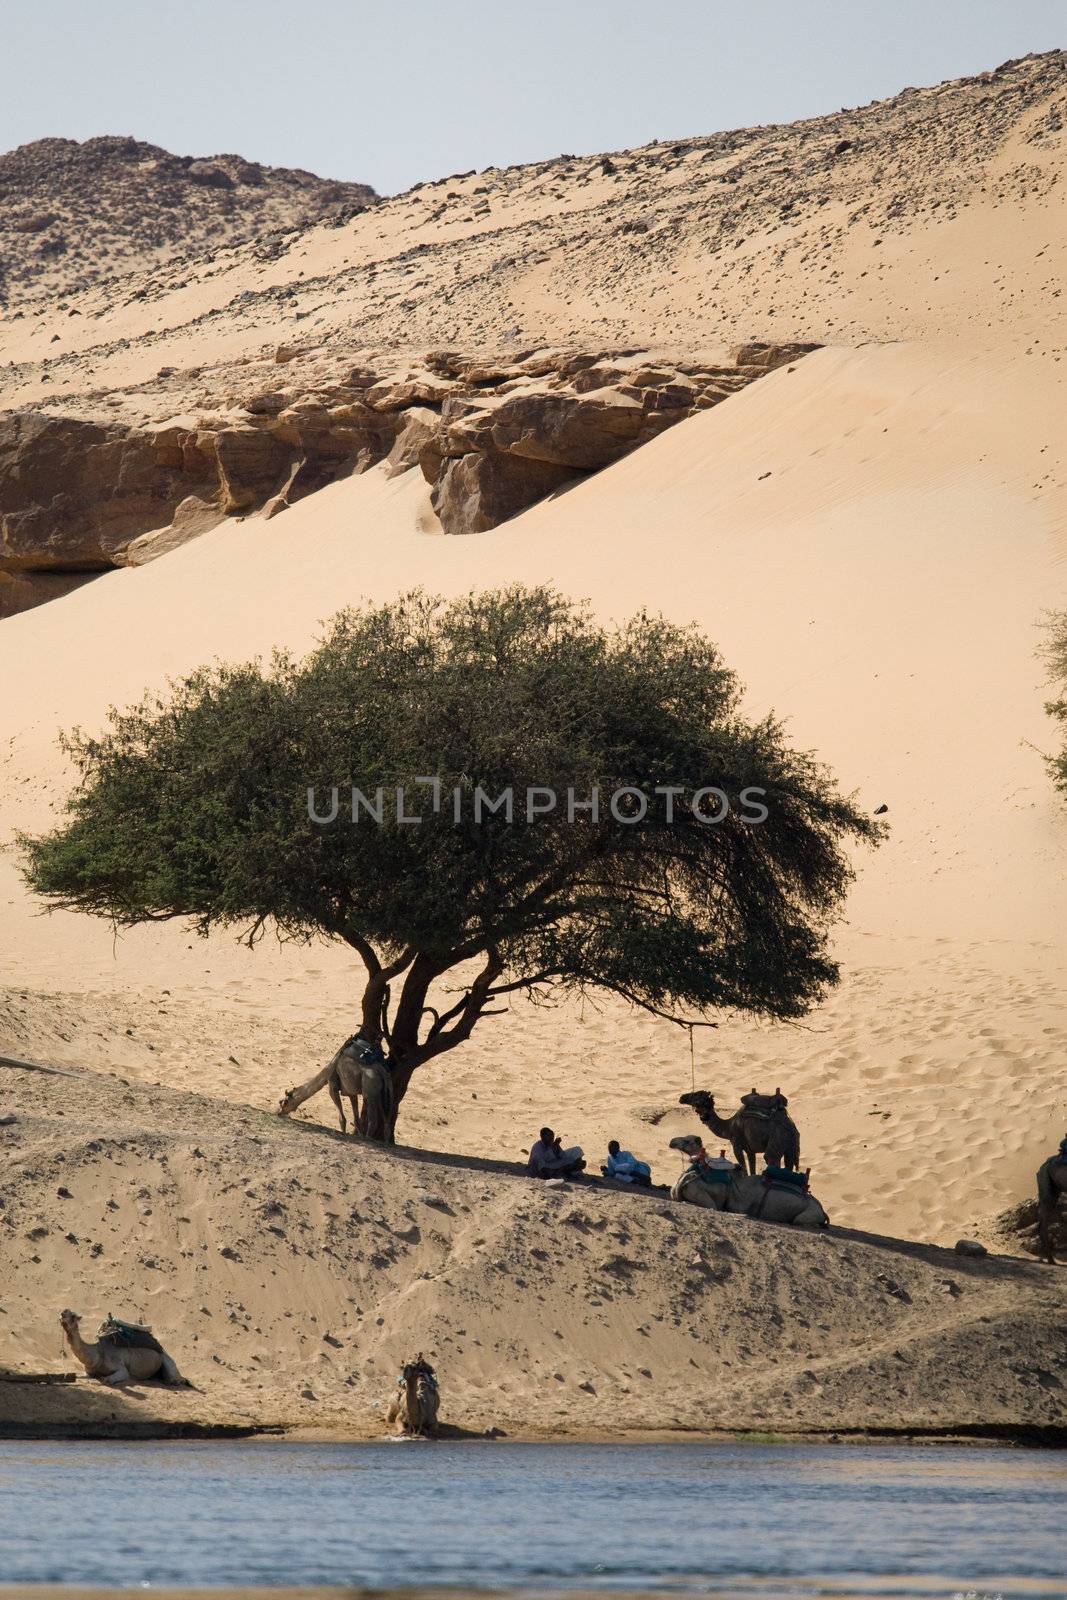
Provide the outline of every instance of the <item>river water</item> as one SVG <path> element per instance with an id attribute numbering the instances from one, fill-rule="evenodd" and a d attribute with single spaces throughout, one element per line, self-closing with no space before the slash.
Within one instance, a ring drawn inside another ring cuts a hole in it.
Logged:
<path id="1" fill-rule="evenodd" d="M 698 1594 L 781 1596 L 837 1595 L 1061 1597 L 1067 1594 L 1067 1454 L 990 1448 L 770 1445 L 756 1443 L 637 1445 L 387 1443 L 359 1445 L 250 1441 L 218 1443 L 0 1443 L 0 1582 L 145 1585 L 463 1585 L 493 1589 L 656 1589 Z"/>

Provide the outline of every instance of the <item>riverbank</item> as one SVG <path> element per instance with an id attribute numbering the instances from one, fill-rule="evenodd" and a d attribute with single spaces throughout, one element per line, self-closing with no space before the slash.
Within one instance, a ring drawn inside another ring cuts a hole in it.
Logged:
<path id="1" fill-rule="evenodd" d="M 1012 1256 L 962 1257 L 950 1250 L 842 1228 L 809 1235 L 605 1187 L 535 1185 L 517 1168 L 401 1148 L 391 1152 L 230 1102 L 88 1073 L 73 1077 L 2 1068 L 3 1112 L 17 1119 L 0 1130 L 5 1167 L 0 1250 L 7 1287 L 0 1319 L 0 1367 L 42 1373 L 74 1370 L 57 1322 L 64 1305 L 81 1313 L 88 1334 L 108 1312 L 149 1322 L 195 1388 L 0 1384 L 0 1432 L 25 1437 L 217 1437 L 276 1431 L 292 1437 L 375 1438 L 400 1364 L 421 1349 L 440 1372 L 444 1421 L 468 1438 L 624 1440 L 730 1434 L 958 1436 L 1060 1441 L 1067 1422 L 1067 1273 Z"/>

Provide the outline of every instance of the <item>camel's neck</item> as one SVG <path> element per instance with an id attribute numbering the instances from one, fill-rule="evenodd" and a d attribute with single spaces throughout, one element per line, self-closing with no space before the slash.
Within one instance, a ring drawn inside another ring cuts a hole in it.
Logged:
<path id="1" fill-rule="evenodd" d="M 419 1402 L 418 1391 L 418 1378 L 416 1374 L 409 1374 L 406 1379 L 406 1401 L 409 1417 L 413 1417 L 417 1411 Z"/>
<path id="2" fill-rule="evenodd" d="M 293 1111 L 325 1086 L 334 1072 L 342 1052 L 338 1052 L 320 1072 L 292 1091 L 286 1098 L 289 1113 Z"/>
<path id="3" fill-rule="evenodd" d="M 73 1327 L 65 1327 L 64 1331 L 67 1342 L 76 1358 L 84 1364 L 91 1363 L 96 1357 L 96 1348 L 87 1344 L 82 1337 L 79 1326 Z"/>
<path id="4" fill-rule="evenodd" d="M 709 1128 L 718 1136 L 725 1139 L 732 1139 L 733 1131 L 731 1120 L 721 1118 L 712 1107 L 706 1106 L 698 1110 L 698 1116 L 702 1123 Z"/>

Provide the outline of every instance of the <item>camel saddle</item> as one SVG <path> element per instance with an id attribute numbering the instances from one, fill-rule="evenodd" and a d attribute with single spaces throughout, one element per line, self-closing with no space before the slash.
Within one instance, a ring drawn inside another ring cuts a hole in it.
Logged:
<path id="1" fill-rule="evenodd" d="M 788 1098 L 777 1091 L 773 1094 L 765 1094 L 753 1090 L 741 1096 L 741 1104 L 746 1110 L 765 1116 L 769 1116 L 779 1109 L 784 1109 L 788 1104 Z"/>
<path id="2" fill-rule="evenodd" d="M 381 1065 L 388 1068 L 389 1064 L 380 1044 L 369 1041 L 357 1033 L 349 1038 L 342 1048 L 353 1052 L 357 1057 L 361 1065 Z"/>
<path id="3" fill-rule="evenodd" d="M 807 1192 L 809 1184 L 810 1169 L 799 1171 L 773 1166 L 767 1166 L 762 1176 L 765 1187 L 777 1187 L 789 1189 L 793 1191 Z"/>
<path id="4" fill-rule="evenodd" d="M 147 1326 L 125 1322 L 109 1314 L 100 1328 L 97 1336 L 99 1340 L 109 1342 L 125 1348 L 147 1348 L 164 1355 L 163 1349 Z"/>

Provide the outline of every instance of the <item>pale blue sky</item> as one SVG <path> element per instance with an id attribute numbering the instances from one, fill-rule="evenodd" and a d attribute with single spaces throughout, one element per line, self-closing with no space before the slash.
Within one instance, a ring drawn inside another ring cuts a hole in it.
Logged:
<path id="1" fill-rule="evenodd" d="M 325 176 L 367 181 L 385 194 L 460 170 L 612 149 L 756 123 L 791 120 L 891 95 L 900 89 L 992 68 L 1007 58 L 1060 46 L 1067 40 L 1067 7 L 1062 0 L 607 0 L 180 0 L 6 0 L 0 73 L 0 151 L 46 135 L 132 134 L 183 155 L 234 152 L 271 164 L 305 167 Z"/>

